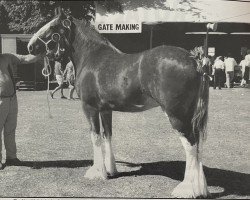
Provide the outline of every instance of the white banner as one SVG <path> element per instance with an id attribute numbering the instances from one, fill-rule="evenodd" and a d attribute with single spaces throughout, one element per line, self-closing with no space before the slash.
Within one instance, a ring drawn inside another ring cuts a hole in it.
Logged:
<path id="1" fill-rule="evenodd" d="M 100 33 L 141 33 L 142 29 L 142 24 L 140 23 L 97 23 L 96 22 L 95 27 Z"/>

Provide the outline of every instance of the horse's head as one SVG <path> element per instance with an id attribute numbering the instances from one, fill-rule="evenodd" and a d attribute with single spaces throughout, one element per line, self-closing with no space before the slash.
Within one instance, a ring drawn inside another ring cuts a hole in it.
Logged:
<path id="1" fill-rule="evenodd" d="M 45 54 L 49 57 L 57 60 L 61 58 L 63 54 L 68 53 L 70 47 L 71 35 L 72 23 L 71 21 L 63 12 L 59 11 L 54 19 L 49 22 L 45 25 L 36 33 L 34 35 L 30 40 L 28 44 L 28 50 L 30 54 L 36 55 L 41 54 Z"/>

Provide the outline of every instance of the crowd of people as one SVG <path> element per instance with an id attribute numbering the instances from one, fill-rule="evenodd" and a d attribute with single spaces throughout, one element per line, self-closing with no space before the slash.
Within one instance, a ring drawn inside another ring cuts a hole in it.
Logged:
<path id="1" fill-rule="evenodd" d="M 211 68 L 211 74 L 213 78 L 212 84 L 214 89 L 218 88 L 220 89 L 223 87 L 228 88 L 232 88 L 234 87 L 234 83 L 236 78 L 235 69 L 238 65 L 240 67 L 241 75 L 241 80 L 240 85 L 241 87 L 245 87 L 249 78 L 250 58 L 250 50 L 248 50 L 247 54 L 244 58 L 239 64 L 235 60 L 229 52 L 228 55 L 224 57 L 222 56 L 218 56 L 212 63 L 212 59 L 209 59 L 209 63 L 208 64 Z"/>

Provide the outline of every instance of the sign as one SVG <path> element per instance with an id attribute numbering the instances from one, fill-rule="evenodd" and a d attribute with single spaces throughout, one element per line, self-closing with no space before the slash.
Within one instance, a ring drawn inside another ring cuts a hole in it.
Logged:
<path id="1" fill-rule="evenodd" d="M 95 27 L 100 33 L 141 33 L 142 29 L 142 24 L 140 23 L 97 23 L 96 22 Z"/>

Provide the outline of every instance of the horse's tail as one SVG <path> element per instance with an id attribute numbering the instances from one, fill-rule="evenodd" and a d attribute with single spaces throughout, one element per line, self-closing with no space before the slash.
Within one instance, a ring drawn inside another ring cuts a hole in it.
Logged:
<path id="1" fill-rule="evenodd" d="M 206 138 L 207 122 L 208 118 L 208 114 L 209 94 L 209 78 L 207 74 L 203 72 L 202 67 L 202 63 L 197 61 L 196 58 L 197 64 L 197 70 L 200 75 L 199 87 L 198 92 L 196 103 L 192 120 L 192 131 L 194 135 L 195 141 L 198 145 L 200 140 L 205 140 Z"/>
<path id="2" fill-rule="evenodd" d="M 192 120 L 192 126 L 194 135 L 196 142 L 199 142 L 200 138 L 201 139 L 205 140 L 206 138 L 207 122 L 208 118 L 208 114 L 209 94 L 209 79 L 204 75 L 202 76 L 201 77 L 200 84 L 198 93 L 196 106 L 194 112 L 194 114 Z"/>

